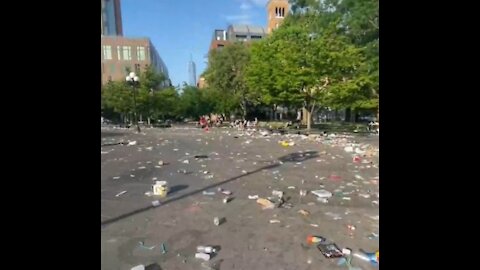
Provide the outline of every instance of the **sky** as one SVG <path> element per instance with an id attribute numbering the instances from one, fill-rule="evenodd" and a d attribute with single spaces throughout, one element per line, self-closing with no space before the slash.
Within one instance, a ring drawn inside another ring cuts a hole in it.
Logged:
<path id="1" fill-rule="evenodd" d="M 211 40 L 215 29 L 226 29 L 231 24 L 248 24 L 266 27 L 267 21 L 266 0 L 121 0 L 121 7 L 124 37 L 149 37 L 168 69 L 173 86 L 182 85 L 184 81 L 188 83 L 188 63 L 191 56 L 196 65 L 197 82 L 199 76 L 206 68 L 206 58 Z"/>

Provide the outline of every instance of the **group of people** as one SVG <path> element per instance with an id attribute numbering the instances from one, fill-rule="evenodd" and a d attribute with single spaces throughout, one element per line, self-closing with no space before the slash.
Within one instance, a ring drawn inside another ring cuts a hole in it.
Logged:
<path id="1" fill-rule="evenodd" d="M 204 115 L 206 116 L 201 116 L 199 121 L 198 124 L 201 128 L 211 127 L 214 126 L 221 126 L 223 123 L 225 119 L 225 116 L 223 115 L 212 115 L 211 117 L 208 115 Z"/>

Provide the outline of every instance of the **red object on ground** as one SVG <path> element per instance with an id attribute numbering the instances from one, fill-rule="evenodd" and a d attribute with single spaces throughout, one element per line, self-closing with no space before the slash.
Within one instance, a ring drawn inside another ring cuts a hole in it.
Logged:
<path id="1" fill-rule="evenodd" d="M 307 243 L 310 244 L 319 243 L 324 241 L 324 239 L 322 237 L 310 235 L 308 236 L 307 237 Z"/>
<path id="2" fill-rule="evenodd" d="M 341 177 L 337 175 L 331 175 L 330 178 L 330 180 L 341 180 Z"/>
<path id="3" fill-rule="evenodd" d="M 355 156 L 353 159 L 353 162 L 357 163 L 361 162 L 361 158 L 359 156 Z"/>

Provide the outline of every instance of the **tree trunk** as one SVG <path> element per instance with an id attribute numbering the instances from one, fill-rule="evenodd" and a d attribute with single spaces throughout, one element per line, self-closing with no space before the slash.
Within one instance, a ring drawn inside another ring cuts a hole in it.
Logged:
<path id="1" fill-rule="evenodd" d="M 150 127 L 150 117 L 147 117 L 147 123 Z"/>
<path id="2" fill-rule="evenodd" d="M 307 130 L 310 131 L 311 129 L 311 125 L 314 109 L 315 111 L 315 104 L 316 102 L 314 101 L 312 106 L 311 111 L 308 112 L 307 126 Z"/>

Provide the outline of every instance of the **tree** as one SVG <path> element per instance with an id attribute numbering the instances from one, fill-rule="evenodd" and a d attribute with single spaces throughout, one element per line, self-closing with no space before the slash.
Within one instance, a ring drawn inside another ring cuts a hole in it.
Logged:
<path id="1" fill-rule="evenodd" d="M 118 114 L 121 119 L 125 120 L 128 114 L 132 113 L 134 109 L 133 102 L 132 93 L 129 86 L 124 82 L 110 82 L 103 86 L 102 93 L 102 105 L 104 110 L 111 111 Z"/>
<path id="2" fill-rule="evenodd" d="M 250 59 L 250 54 L 249 49 L 246 44 L 236 43 L 226 47 L 221 50 L 215 50 L 210 53 L 208 65 L 207 69 L 204 73 L 204 77 L 208 82 L 209 88 L 216 92 L 218 100 L 217 109 L 221 110 L 225 113 L 229 113 L 237 109 L 241 110 L 243 116 L 245 117 L 247 112 L 247 103 L 250 98 L 249 92 L 245 80 L 245 71 Z"/>

